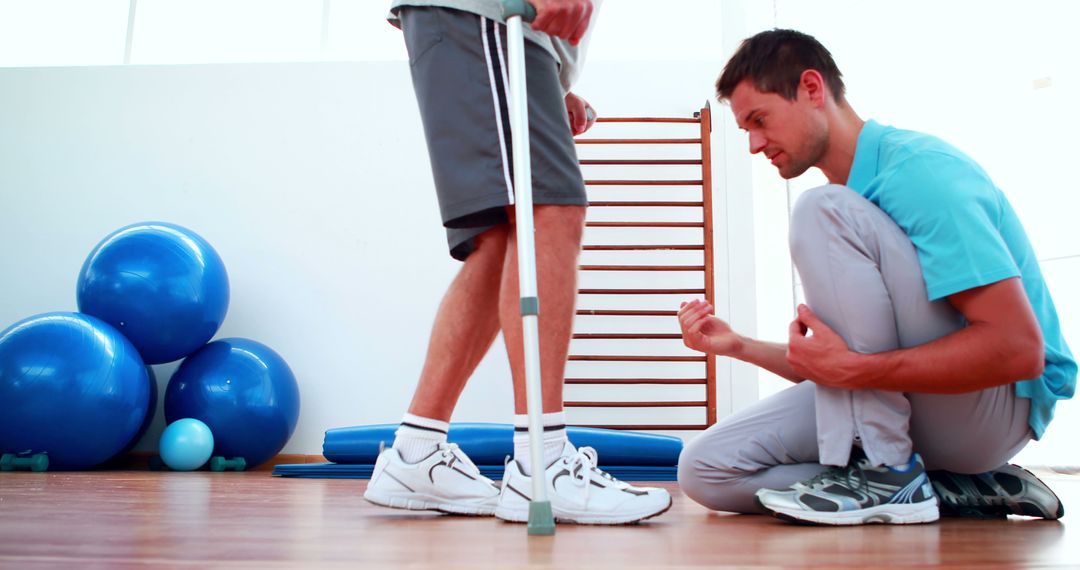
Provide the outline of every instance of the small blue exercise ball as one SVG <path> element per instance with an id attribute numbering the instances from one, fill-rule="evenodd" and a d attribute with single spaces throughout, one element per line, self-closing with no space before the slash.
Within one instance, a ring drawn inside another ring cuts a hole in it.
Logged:
<path id="1" fill-rule="evenodd" d="M 164 398 L 165 419 L 169 422 L 182 418 L 195 418 L 204 422 L 214 434 L 214 455 L 228 458 L 243 457 L 250 469 L 270 459 L 283 448 L 296 427 L 300 403 L 299 390 L 294 374 L 281 356 L 267 346 L 252 340 L 237 338 L 229 338 L 211 342 L 184 360 L 167 385 Z"/>
<path id="2" fill-rule="evenodd" d="M 77 300 L 80 311 L 98 317 L 114 326 L 130 339 L 148 364 L 157 364 L 174 361 L 195 351 L 214 336 L 225 318 L 229 299 L 228 277 L 223 262 L 215 250 L 201 237 L 189 229 L 173 224 L 161 222 L 145 222 L 124 227 L 107 236 L 89 255 L 82 266 L 77 285 Z"/>
<path id="3" fill-rule="evenodd" d="M 214 438 L 210 429 L 206 424 L 199 420 L 191 418 L 183 418 L 169 424 L 162 433 L 159 444 L 159 452 L 163 462 L 173 470 L 182 471 L 188 471 L 198 469 L 210 459 L 214 446 Z"/>
<path id="4" fill-rule="evenodd" d="M 48 454 L 50 469 L 84 469 L 96 466 L 115 456 L 129 444 L 145 421 L 150 400 L 150 387 L 146 368 L 136 349 L 119 331 L 95 317 L 76 313 L 57 312 L 34 316 L 19 322 L 0 333 L 0 449 L 4 453 L 43 453 Z"/>

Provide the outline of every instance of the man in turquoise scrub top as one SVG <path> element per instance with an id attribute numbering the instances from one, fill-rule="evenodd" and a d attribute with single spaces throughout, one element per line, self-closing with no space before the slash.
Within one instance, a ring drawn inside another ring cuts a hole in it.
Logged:
<path id="1" fill-rule="evenodd" d="M 686 495 L 712 509 L 739 512 L 768 512 L 786 520 L 831 525 L 932 522 L 941 514 L 961 516 L 1026 515 L 1056 520 L 1065 510 L 1053 492 L 1033 474 L 1006 462 L 1031 440 L 1040 438 L 1053 416 L 1055 401 L 1072 397 L 1078 368 L 1061 334 L 1056 312 L 1031 246 L 1011 205 L 983 169 L 963 153 L 935 137 L 862 120 L 846 101 L 841 74 L 828 51 L 812 37 L 791 30 L 771 30 L 745 40 L 717 81 L 718 98 L 729 102 L 738 125 L 749 134 L 750 153 L 763 153 L 787 180 L 816 166 L 831 184 L 805 192 L 791 213 L 790 248 L 808 303 L 798 306 L 787 343 L 769 343 L 736 334 L 704 300 L 684 303 L 679 313 L 684 341 L 691 348 L 743 360 L 792 380 L 797 385 L 724 419 L 687 445 L 679 462 L 679 481 Z"/>

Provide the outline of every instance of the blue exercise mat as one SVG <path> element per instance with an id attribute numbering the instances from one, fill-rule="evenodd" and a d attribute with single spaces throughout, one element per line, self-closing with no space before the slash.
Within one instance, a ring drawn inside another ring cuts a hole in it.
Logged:
<path id="1" fill-rule="evenodd" d="M 370 479 L 374 468 L 374 464 L 354 464 L 312 463 L 310 464 L 282 464 L 276 465 L 272 475 L 276 476 L 302 478 L 361 479 Z M 603 467 L 607 472 L 619 479 L 629 481 L 677 481 L 677 466 L 622 466 L 614 465 Z M 496 465 L 477 465 L 482 474 L 496 481 L 501 481 L 504 468 L 502 464 Z"/>
<path id="2" fill-rule="evenodd" d="M 678 437 L 586 427 L 567 427 L 568 438 L 576 447 L 591 446 L 598 452 L 598 464 L 606 469 L 610 466 L 676 466 L 684 443 Z M 326 430 L 322 455 L 335 464 L 374 464 L 381 444 L 392 445 L 398 424 L 375 425 L 339 428 Z M 513 427 L 509 424 L 479 423 L 451 423 L 448 436 L 449 442 L 457 443 L 476 465 L 498 465 L 500 470 L 506 456 L 513 455 Z"/>

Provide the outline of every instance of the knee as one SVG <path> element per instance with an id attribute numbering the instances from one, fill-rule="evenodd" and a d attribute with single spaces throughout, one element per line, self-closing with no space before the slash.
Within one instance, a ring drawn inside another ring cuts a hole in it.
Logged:
<path id="1" fill-rule="evenodd" d="M 466 263 L 476 265 L 502 264 L 505 256 L 510 228 L 504 224 L 491 228 L 475 237 L 475 249 L 466 259 Z"/>
<path id="2" fill-rule="evenodd" d="M 811 189 L 801 194 L 792 209 L 792 221 L 827 215 L 836 209 L 837 205 L 852 196 L 857 196 L 854 190 L 839 184 L 829 184 Z"/>
<path id="3" fill-rule="evenodd" d="M 852 197 L 857 196 L 853 190 L 841 185 L 831 184 L 812 189 L 802 194 L 798 199 L 792 209 L 789 234 L 790 248 L 793 259 L 797 262 L 804 252 L 820 243 L 827 238 L 826 232 L 835 227 L 839 218 L 839 204 Z"/>
<path id="4" fill-rule="evenodd" d="M 585 224 L 586 210 L 585 206 L 557 205 L 536 205 L 534 209 L 534 222 L 536 230 L 575 247 L 579 246 L 582 240 Z"/>
<path id="5" fill-rule="evenodd" d="M 744 475 L 734 468 L 733 462 L 726 459 L 725 453 L 733 447 L 717 447 L 713 441 L 706 447 L 700 437 L 686 444 L 680 455 L 677 473 L 677 481 L 684 494 L 696 502 L 712 510 L 736 511 L 725 498 L 728 494 L 725 490 L 736 485 Z"/>

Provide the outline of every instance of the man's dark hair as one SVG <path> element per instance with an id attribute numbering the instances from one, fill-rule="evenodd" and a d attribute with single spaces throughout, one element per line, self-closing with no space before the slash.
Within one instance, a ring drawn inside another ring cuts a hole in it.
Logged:
<path id="1" fill-rule="evenodd" d="M 798 87 L 802 73 L 808 69 L 820 71 L 837 103 L 843 100 L 845 90 L 841 74 L 828 50 L 812 36 L 793 30 L 775 29 L 759 33 L 743 41 L 739 48 L 726 65 L 716 84 L 718 99 L 722 101 L 730 98 L 737 85 L 749 78 L 757 90 L 764 93 L 776 93 L 789 100 L 796 99 Z"/>

